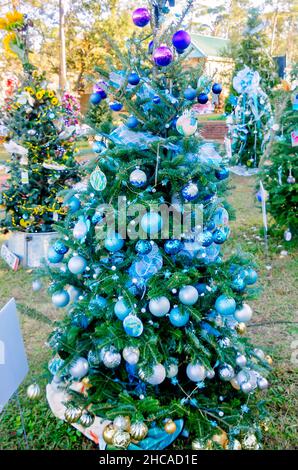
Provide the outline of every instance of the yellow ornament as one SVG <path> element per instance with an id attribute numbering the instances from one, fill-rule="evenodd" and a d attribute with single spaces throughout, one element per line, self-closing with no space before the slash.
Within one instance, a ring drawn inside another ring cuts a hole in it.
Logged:
<path id="1" fill-rule="evenodd" d="M 133 439 L 137 441 L 143 440 L 146 436 L 148 432 L 148 428 L 146 424 L 144 422 L 140 421 L 132 424 L 130 428 L 130 434 L 132 438 Z"/>
<path id="2" fill-rule="evenodd" d="M 119 430 L 117 430 L 113 436 L 112 443 L 114 446 L 120 449 L 126 449 L 129 445 L 131 441 L 131 437 L 129 433 L 125 431 Z"/>
<path id="3" fill-rule="evenodd" d="M 220 429 L 219 429 L 217 433 L 212 436 L 212 441 L 218 444 L 222 447 L 225 447 L 228 443 L 228 437 L 226 432 Z"/>
<path id="4" fill-rule="evenodd" d="M 175 432 L 177 428 L 177 427 L 174 421 L 170 419 L 169 419 L 164 426 L 164 430 L 169 434 L 171 434 L 175 433 Z"/>
<path id="5" fill-rule="evenodd" d="M 238 334 L 243 335 L 246 333 L 247 329 L 246 324 L 242 322 L 241 322 L 236 325 L 236 330 Z"/>
<path id="6" fill-rule="evenodd" d="M 268 421 L 266 420 L 262 422 L 261 421 L 260 425 L 264 432 L 268 432 L 269 430 Z"/>
<path id="7" fill-rule="evenodd" d="M 267 355 L 266 354 L 265 359 L 270 366 L 273 364 L 273 361 L 271 356 L 269 355 Z"/>
<path id="8" fill-rule="evenodd" d="M 130 417 L 128 416 L 122 416 L 120 415 L 114 418 L 113 425 L 117 430 L 129 431 L 130 429 Z"/>
<path id="9" fill-rule="evenodd" d="M 104 428 L 103 433 L 103 437 L 104 441 L 108 444 L 112 444 L 113 442 L 113 437 L 116 432 L 116 430 L 113 425 L 114 424 L 109 424 Z"/>

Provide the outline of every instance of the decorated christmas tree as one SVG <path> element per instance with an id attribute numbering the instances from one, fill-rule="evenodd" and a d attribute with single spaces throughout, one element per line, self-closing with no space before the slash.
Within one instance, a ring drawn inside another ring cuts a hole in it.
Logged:
<path id="1" fill-rule="evenodd" d="M 7 186 L 2 193 L 2 201 L 6 209 L 5 219 L 1 221 L 1 225 L 7 229 L 32 232 L 45 232 L 52 231 L 52 224 L 64 215 L 65 209 L 57 198 L 58 193 L 78 180 L 78 165 L 75 160 L 74 134 L 76 129 L 78 110 L 78 105 L 72 96 L 67 94 L 60 100 L 56 92 L 47 85 L 45 74 L 38 72 L 30 62 L 29 57 L 28 30 L 30 22 L 25 16 L 17 12 L 7 14 L 1 22 L 1 27 L 7 31 L 4 41 L 7 52 L 14 56 L 16 60 L 20 59 L 23 67 L 23 74 L 20 85 L 16 86 L 13 93 L 9 90 L 0 111 L 1 132 L 5 149 L 10 153 L 11 158 L 7 165 L 9 176 Z"/>
<path id="2" fill-rule="evenodd" d="M 67 315 L 57 324 L 48 341 L 54 353 L 48 367 L 54 378 L 47 388 L 48 401 L 55 415 L 73 424 L 102 448 L 160 450 L 169 446 L 192 449 L 256 449 L 260 448 L 265 416 L 264 401 L 257 392 L 268 388 L 267 375 L 271 359 L 242 336 L 253 313 L 246 300 L 252 293 L 258 276 L 251 261 L 237 255 L 230 258 L 221 255 L 221 247 L 229 235 L 227 204 L 224 197 L 228 174 L 225 157 L 221 157 L 212 144 L 202 141 L 197 132 L 197 121 L 191 110 L 194 100 L 208 99 L 205 89 L 195 87 L 202 72 L 187 67 L 184 61 L 191 38 L 181 26 L 193 2 L 188 1 L 176 22 L 171 21 L 171 2 L 159 0 L 137 9 L 132 14 L 133 23 L 142 30 L 127 43 L 127 54 L 122 55 L 123 70 L 99 71 L 103 81 L 97 93 L 108 100 L 118 126 L 109 134 L 102 134 L 103 144 L 96 165 L 87 181 L 68 194 L 73 203 L 64 223 L 57 226 L 60 236 L 48 252 L 52 302 L 58 308 L 68 307 Z"/>
<path id="3" fill-rule="evenodd" d="M 298 146 L 298 88 L 296 83 L 293 90 L 289 91 L 280 91 L 276 100 L 276 119 L 278 123 L 278 129 L 267 153 L 268 159 L 264 159 L 264 168 L 261 176 L 264 186 L 268 193 L 267 208 L 273 217 L 279 228 L 285 230 L 285 236 L 286 240 L 290 240 L 294 234 L 297 235 L 297 205 L 298 201 L 297 188 Z"/>
<path id="4" fill-rule="evenodd" d="M 260 159 L 269 143 L 271 127 L 273 123 L 272 111 L 270 101 L 266 93 L 262 90 L 259 73 L 245 66 L 233 79 L 233 87 L 239 94 L 236 105 L 232 113 L 228 116 L 227 121 L 229 128 L 229 133 L 232 143 L 232 150 L 234 162 L 251 167 L 258 167 Z"/>

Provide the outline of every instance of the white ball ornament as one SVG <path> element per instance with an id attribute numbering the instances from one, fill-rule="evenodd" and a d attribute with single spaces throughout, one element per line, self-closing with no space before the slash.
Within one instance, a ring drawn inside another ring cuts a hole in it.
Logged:
<path id="1" fill-rule="evenodd" d="M 188 377 L 191 381 L 198 382 L 199 382 L 203 381 L 206 377 L 206 370 L 204 366 L 198 363 L 189 363 L 186 369 L 186 373 Z"/>
<path id="2" fill-rule="evenodd" d="M 240 322 L 246 323 L 250 321 L 253 313 L 251 308 L 248 304 L 244 303 L 243 302 L 242 308 L 236 310 L 234 314 L 234 317 Z"/>
<path id="3" fill-rule="evenodd" d="M 140 352 L 138 348 L 136 347 L 130 346 L 128 346 L 123 349 L 122 354 L 123 357 L 126 362 L 131 365 L 134 365 L 138 363 L 140 355 Z"/>
<path id="4" fill-rule="evenodd" d="M 68 263 L 68 268 L 71 273 L 74 274 L 78 275 L 83 273 L 87 266 L 87 262 L 86 259 L 79 255 L 78 255 L 71 257 Z"/>
<path id="5" fill-rule="evenodd" d="M 196 288 L 190 285 L 189 285 L 182 287 L 179 292 L 179 301 L 185 305 L 194 305 L 197 301 L 199 296 L 198 292 Z"/>
<path id="6" fill-rule="evenodd" d="M 143 187 L 146 183 L 147 181 L 147 177 L 145 172 L 139 169 L 136 169 L 130 174 L 129 179 L 130 183 L 134 186 L 139 188 Z"/>
<path id="7" fill-rule="evenodd" d="M 242 392 L 246 394 L 251 393 L 253 390 L 253 385 L 249 382 L 243 382 L 240 386 Z"/>
<path id="8" fill-rule="evenodd" d="M 238 354 L 236 358 L 236 364 L 240 367 L 245 367 L 247 363 L 247 361 L 246 357 L 242 354 Z"/>
<path id="9" fill-rule="evenodd" d="M 153 371 L 151 375 L 149 377 L 145 377 L 145 381 L 150 384 L 153 385 L 158 385 L 162 383 L 165 380 L 166 376 L 166 370 L 165 368 L 161 363 L 157 364 L 153 367 Z"/>
<path id="10" fill-rule="evenodd" d="M 80 379 L 85 376 L 86 376 L 89 370 L 89 366 L 88 362 L 85 358 L 81 357 L 77 359 L 70 365 L 69 369 L 69 373 L 72 377 L 76 379 Z"/>
<path id="11" fill-rule="evenodd" d="M 167 314 L 169 311 L 171 307 L 170 303 L 167 297 L 163 296 L 155 299 L 151 299 L 149 303 L 149 310 L 151 314 L 157 317 L 161 317 Z"/>
<path id="12" fill-rule="evenodd" d="M 196 118 L 192 115 L 188 113 L 186 115 L 186 113 L 181 116 L 178 119 L 176 123 L 176 127 L 178 132 L 182 135 L 186 136 L 190 136 L 194 134 L 197 130 L 198 124 Z"/>
<path id="13" fill-rule="evenodd" d="M 105 352 L 102 357 L 103 365 L 104 363 L 105 367 L 110 368 L 110 369 L 115 368 L 119 366 L 121 362 L 121 354 L 113 350 L 108 350 L 110 351 Z"/>
<path id="14" fill-rule="evenodd" d="M 261 360 L 265 360 L 265 354 L 261 349 L 257 348 L 256 347 L 253 351 L 256 356 Z"/>

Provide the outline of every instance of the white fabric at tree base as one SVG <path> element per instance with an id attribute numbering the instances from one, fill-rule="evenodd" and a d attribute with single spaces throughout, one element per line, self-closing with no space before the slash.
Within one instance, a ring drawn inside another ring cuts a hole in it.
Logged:
<path id="1" fill-rule="evenodd" d="M 251 176 L 255 175 L 259 173 L 259 168 L 247 168 L 246 166 L 242 165 L 238 165 L 236 166 L 230 166 L 229 168 L 230 172 L 231 172 L 239 176 Z"/>
<path id="2" fill-rule="evenodd" d="M 64 415 L 66 408 L 64 404 L 72 398 L 66 392 L 66 391 L 60 388 L 57 388 L 57 385 L 51 383 L 46 386 L 46 397 L 52 412 L 56 417 L 64 421 L 65 421 Z M 96 417 L 93 423 L 90 427 L 86 428 L 77 423 L 72 423 L 71 425 L 78 430 L 85 436 L 97 444 L 100 450 L 105 450 L 106 444 L 102 437 L 104 428 L 112 421 L 106 420 L 101 419 L 103 418 Z"/>

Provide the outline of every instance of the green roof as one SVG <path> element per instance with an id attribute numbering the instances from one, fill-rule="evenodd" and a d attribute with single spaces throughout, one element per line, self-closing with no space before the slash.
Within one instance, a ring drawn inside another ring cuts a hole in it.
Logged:
<path id="1" fill-rule="evenodd" d="M 218 57 L 222 56 L 225 49 L 229 46 L 230 42 L 229 40 L 224 38 L 191 33 L 192 43 L 192 51 L 189 55 L 189 57 L 208 57 L 212 56 L 214 57 Z"/>

